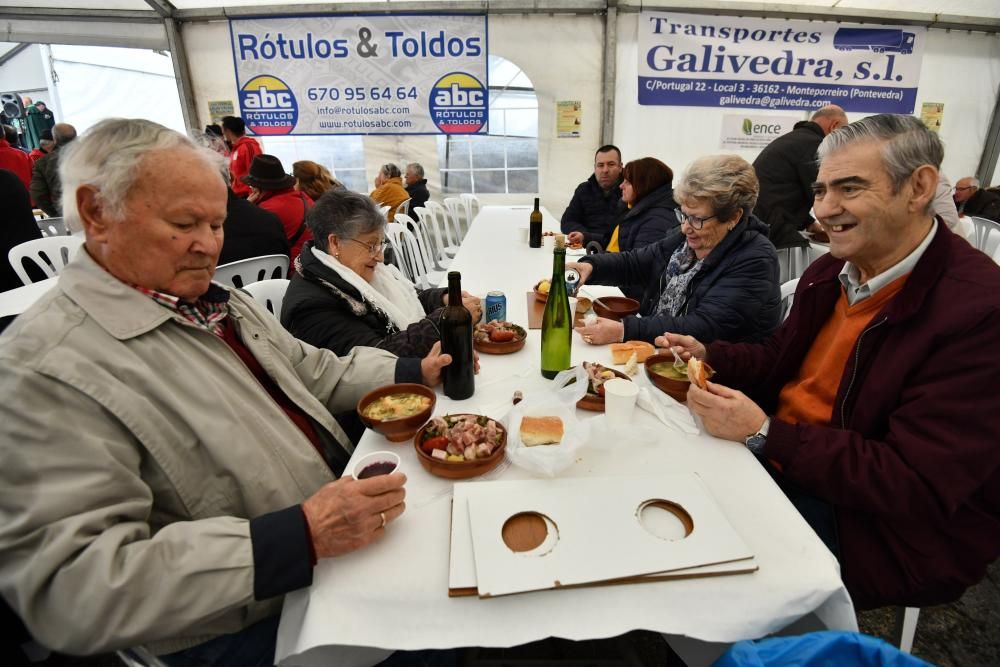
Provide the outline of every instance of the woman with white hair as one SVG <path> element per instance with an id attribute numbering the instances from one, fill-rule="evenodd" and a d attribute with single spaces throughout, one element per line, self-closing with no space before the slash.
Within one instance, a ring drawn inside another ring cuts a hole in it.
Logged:
<path id="1" fill-rule="evenodd" d="M 330 349 L 340 355 L 348 354 L 355 346 L 377 347 L 401 356 L 423 356 L 440 338 L 440 322 L 447 299 L 446 289 L 417 290 L 396 267 L 382 262 L 386 246 L 385 227 L 387 223 L 369 197 L 344 190 L 332 190 L 321 196 L 305 219 L 316 240 L 306 244 L 296 263 L 296 270 L 283 301 L 281 323 L 296 337 L 313 345 Z M 470 310 L 474 323 L 483 314 L 479 298 L 464 293 L 463 304 Z"/>
<path id="2" fill-rule="evenodd" d="M 402 184 L 402 174 L 398 166 L 392 163 L 387 163 L 381 167 L 374 181 L 376 187 L 369 196 L 380 206 L 389 206 L 387 217 L 388 221 L 392 222 L 397 208 L 400 204 L 409 199 L 410 195 Z"/>

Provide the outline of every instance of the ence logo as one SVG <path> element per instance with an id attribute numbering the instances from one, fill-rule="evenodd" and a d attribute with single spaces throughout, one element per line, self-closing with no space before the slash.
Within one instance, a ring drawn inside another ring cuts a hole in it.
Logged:
<path id="1" fill-rule="evenodd" d="M 487 120 L 488 91 L 480 81 L 468 73 L 449 73 L 436 82 L 431 90 L 429 105 L 430 115 L 437 127 L 445 134 L 469 134 L 478 132 L 485 127 Z"/>
<path id="2" fill-rule="evenodd" d="M 291 133 L 297 123 L 298 109 L 295 96 L 284 82 L 274 76 L 262 75 L 253 78 L 243 86 L 240 92 L 240 104 L 247 127 L 257 135 L 282 135 Z"/>

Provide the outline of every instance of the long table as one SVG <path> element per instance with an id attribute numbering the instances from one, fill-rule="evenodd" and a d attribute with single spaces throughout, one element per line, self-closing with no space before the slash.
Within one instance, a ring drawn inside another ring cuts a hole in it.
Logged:
<path id="1" fill-rule="evenodd" d="M 667 427 L 646 412 L 638 410 L 634 421 L 653 437 L 623 437 L 609 447 L 582 449 L 576 462 L 560 477 L 624 477 L 669 472 L 696 472 L 758 560 L 758 572 L 734 576 L 530 593 L 490 599 L 448 598 L 449 544 L 452 482 L 429 475 L 420 467 L 411 443 L 393 444 L 372 431 L 365 432 L 353 458 L 381 449 L 397 451 L 407 477 L 407 512 L 389 526 L 383 540 L 362 550 L 317 564 L 312 586 L 286 596 L 278 637 L 276 659 L 283 665 L 335 664 L 346 667 L 376 664 L 394 649 L 408 650 L 470 646 L 509 647 L 553 636 L 577 640 L 615 636 L 638 628 L 663 632 L 674 647 L 710 647 L 698 655 L 717 655 L 708 643 L 726 643 L 768 635 L 809 616 L 815 627 L 857 630 L 854 609 L 839 576 L 839 565 L 745 447 L 704 435 L 691 435 Z M 479 295 L 498 288 L 506 293 L 508 320 L 527 323 L 526 293 L 536 281 L 551 274 L 551 240 L 541 249 L 530 249 L 522 242 L 521 229 L 527 225 L 529 207 L 487 207 L 479 213 L 450 268 L 461 272 L 463 288 Z M 540 376 L 540 331 L 530 331 L 525 349 L 507 356 L 482 355 L 475 395 L 464 401 L 451 401 L 439 391 L 436 413 L 471 412 L 503 417 L 515 388 L 526 393 L 551 391 L 551 383 Z M 572 360 L 611 363 L 607 346 L 589 346 L 574 332 Z M 530 479 L 534 475 L 518 468 L 501 466 L 484 479 Z M 543 226 L 558 230 L 558 221 L 546 211 Z M 612 293 L 614 288 L 585 287 L 596 296 Z M 649 381 L 641 374 L 634 380 L 647 387 Z M 577 412 L 581 418 L 595 418 L 593 413 Z"/>

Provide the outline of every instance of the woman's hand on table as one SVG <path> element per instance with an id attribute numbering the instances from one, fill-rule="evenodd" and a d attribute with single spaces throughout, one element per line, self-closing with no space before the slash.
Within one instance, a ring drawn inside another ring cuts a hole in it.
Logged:
<path id="1" fill-rule="evenodd" d="M 767 416 L 762 409 L 742 392 L 707 381 L 707 389 L 701 389 L 692 382 L 687 394 L 687 404 L 691 411 L 701 417 L 708 433 L 717 437 L 742 443 L 746 438 L 759 430 Z"/>
<path id="2" fill-rule="evenodd" d="M 587 279 L 591 274 L 593 270 L 593 265 L 588 262 L 571 262 L 566 265 L 566 269 L 574 269 L 578 272 L 580 277 L 578 286 L 585 284 Z"/>
<path id="3" fill-rule="evenodd" d="M 400 516 L 405 510 L 405 488 L 406 477 L 402 472 L 361 480 L 345 477 L 325 485 L 303 503 L 302 509 L 306 519 L 317 558 L 338 556 L 361 548 L 382 536 L 387 525 Z"/>
<path id="4" fill-rule="evenodd" d="M 424 384 L 431 387 L 435 386 L 441 382 L 441 369 L 453 362 L 451 355 L 441 352 L 441 344 L 439 340 L 432 347 L 430 351 L 421 361 L 421 373 Z M 480 369 L 479 356 L 477 352 L 473 351 L 474 371 L 477 375 Z"/>
<path id="5" fill-rule="evenodd" d="M 601 345 L 613 343 L 622 342 L 624 335 L 624 326 L 622 322 L 604 318 L 598 317 L 593 324 L 576 327 L 575 331 L 581 335 L 585 342 L 594 345 Z"/>
<path id="6" fill-rule="evenodd" d="M 707 354 L 705 346 L 691 336 L 666 332 L 661 336 L 656 337 L 653 344 L 658 348 L 669 349 L 671 348 L 680 356 L 683 361 L 689 360 L 692 356 L 703 361 Z"/>

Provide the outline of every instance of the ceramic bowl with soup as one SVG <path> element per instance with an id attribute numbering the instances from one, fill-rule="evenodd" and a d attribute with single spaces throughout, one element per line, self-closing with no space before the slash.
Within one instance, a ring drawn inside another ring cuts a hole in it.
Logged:
<path id="1" fill-rule="evenodd" d="M 428 421 L 436 404 L 436 395 L 433 390 L 421 384 L 403 383 L 381 387 L 365 395 L 357 404 L 357 411 L 363 423 L 368 427 L 383 435 L 392 442 L 402 442 L 411 439 L 419 428 Z"/>
<path id="2" fill-rule="evenodd" d="M 656 387 L 676 400 L 682 403 L 686 402 L 686 396 L 690 383 L 687 374 L 686 365 L 680 368 L 673 367 L 675 359 L 672 353 L 650 355 L 645 362 L 645 368 L 647 376 Z"/>

